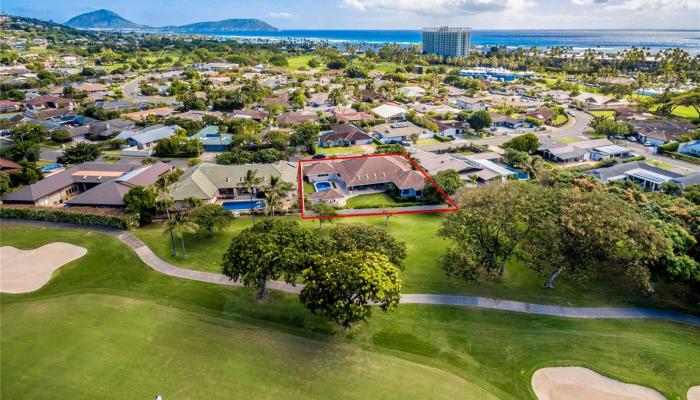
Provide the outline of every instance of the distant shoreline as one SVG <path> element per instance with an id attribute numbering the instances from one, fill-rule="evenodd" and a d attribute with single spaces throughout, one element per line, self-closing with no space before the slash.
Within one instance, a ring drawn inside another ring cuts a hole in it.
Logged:
<path id="1" fill-rule="evenodd" d="M 700 53 L 700 30 L 619 30 L 615 29 L 547 30 L 485 30 L 473 29 L 472 34 L 472 47 L 493 46 L 504 46 L 508 48 L 523 48 L 536 47 L 542 49 L 553 47 L 571 47 L 575 50 L 596 49 L 606 52 L 613 52 L 632 47 L 644 47 L 655 53 L 670 48 L 680 48 L 694 55 Z M 139 33 L 211 36 L 221 40 L 235 40 L 251 42 L 277 42 L 282 41 L 327 43 L 331 45 L 358 45 L 362 47 L 376 47 L 386 44 L 393 43 L 405 46 L 421 44 L 421 30 L 296 30 L 224 32 L 218 31 L 172 32 L 165 30 L 158 31 L 133 31 Z"/>

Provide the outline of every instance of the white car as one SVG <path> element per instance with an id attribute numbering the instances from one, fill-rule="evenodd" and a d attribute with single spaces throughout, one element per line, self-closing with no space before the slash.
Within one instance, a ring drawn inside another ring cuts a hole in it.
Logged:
<path id="1" fill-rule="evenodd" d="M 628 135 L 627 140 L 632 142 L 636 142 L 638 140 L 633 136 L 629 136 Z"/>
<path id="2" fill-rule="evenodd" d="M 577 114 L 573 111 L 568 111 L 568 114 L 573 117 L 577 116 L 575 115 Z"/>
<path id="3" fill-rule="evenodd" d="M 651 147 L 654 145 L 651 142 L 647 141 L 643 143 L 643 146 L 647 147 Z"/>

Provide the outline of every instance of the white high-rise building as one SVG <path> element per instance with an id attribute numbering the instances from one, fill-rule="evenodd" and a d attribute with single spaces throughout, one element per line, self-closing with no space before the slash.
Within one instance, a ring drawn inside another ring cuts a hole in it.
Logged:
<path id="1" fill-rule="evenodd" d="M 422 35 L 423 52 L 429 54 L 437 54 L 446 57 L 468 57 L 470 50 L 470 46 L 471 28 L 454 28 L 446 27 L 428 28 L 423 28 Z"/>

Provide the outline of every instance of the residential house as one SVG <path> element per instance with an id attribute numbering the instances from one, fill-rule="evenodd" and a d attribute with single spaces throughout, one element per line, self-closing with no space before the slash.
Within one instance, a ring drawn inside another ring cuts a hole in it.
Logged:
<path id="1" fill-rule="evenodd" d="M 367 102 L 371 103 L 378 102 L 383 100 L 383 96 L 379 93 L 373 90 L 363 89 L 360 92 L 360 100 L 363 102 Z"/>
<path id="2" fill-rule="evenodd" d="M 522 118 L 514 118 L 492 112 L 489 112 L 492 122 L 492 127 L 495 128 L 499 127 L 503 128 L 512 129 L 531 130 L 535 130 L 536 128 L 534 125 L 526 121 Z"/>
<path id="3" fill-rule="evenodd" d="M 123 131 L 130 131 L 134 129 L 136 125 L 134 121 L 122 119 L 111 119 L 113 120 L 100 121 L 90 125 L 90 135 L 98 140 L 103 140 L 108 139 L 117 134 Z"/>
<path id="4" fill-rule="evenodd" d="M 268 117 L 269 113 L 263 110 L 233 110 L 231 114 L 230 113 L 230 118 L 235 119 L 251 119 L 257 121 L 263 121 Z"/>
<path id="5" fill-rule="evenodd" d="M 192 138 L 198 138 L 203 144 L 204 150 L 208 152 L 221 152 L 225 151 L 229 148 L 232 141 L 233 135 L 229 133 L 226 133 L 222 135 L 219 134 L 219 127 L 214 125 L 208 125 L 189 137 Z"/>
<path id="6" fill-rule="evenodd" d="M 126 156 L 145 157 L 152 155 L 153 148 L 159 140 L 172 137 L 178 129 L 183 129 L 176 125 L 167 126 L 158 124 L 143 129 L 137 132 L 131 131 L 124 131 L 118 134 L 114 139 L 116 140 L 125 139 L 130 146 L 122 150 L 122 154 Z"/>
<path id="7" fill-rule="evenodd" d="M 321 107 L 326 107 L 332 105 L 332 102 L 329 97 L 329 93 L 323 92 L 318 92 L 310 94 L 308 101 L 311 106 L 316 108 Z"/>
<path id="8" fill-rule="evenodd" d="M 215 62 L 211 62 L 198 66 L 199 69 L 203 71 L 220 72 L 225 72 L 235 70 L 239 68 L 238 64 L 229 63 Z"/>
<path id="9" fill-rule="evenodd" d="M 202 163 L 187 169 L 182 176 L 171 188 L 172 196 L 178 208 L 189 208 L 188 198 L 200 199 L 203 203 L 213 204 L 225 201 L 250 201 L 250 193 L 245 185 L 244 178 L 248 170 L 256 171 L 256 176 L 263 180 L 259 188 L 253 189 L 253 199 L 264 198 L 264 188 L 269 182 L 270 177 L 276 177 L 290 184 L 294 189 L 297 184 L 297 164 L 292 162 L 284 161 L 270 164 L 256 164 L 222 165 L 207 163 Z M 288 196 L 288 200 L 294 199 L 296 193 L 293 189 Z"/>
<path id="10" fill-rule="evenodd" d="M 574 143 L 563 143 L 553 139 L 540 138 L 540 145 L 537 151 L 543 158 L 550 161 L 563 163 L 582 162 L 591 160 L 594 161 L 609 158 L 626 158 L 633 155 L 631 151 L 623 147 L 617 146 L 607 139 L 602 139 L 586 140 Z"/>
<path id="11" fill-rule="evenodd" d="M 2 173 L 9 174 L 14 172 L 21 171 L 23 167 L 19 164 L 13 161 L 5 159 L 0 158 L 0 173 Z"/>
<path id="12" fill-rule="evenodd" d="M 429 138 L 434 136 L 434 133 L 424 128 L 418 126 L 410 122 L 397 122 L 393 123 L 383 124 L 372 127 L 373 136 L 384 143 L 398 143 L 411 141 L 412 137 L 416 135 L 420 138 Z"/>
<path id="13" fill-rule="evenodd" d="M 187 120 L 197 122 L 202 122 L 205 116 L 210 116 L 216 118 L 222 119 L 224 117 L 224 113 L 217 111 L 192 110 L 191 110 L 173 115 L 171 116 L 174 118 Z"/>
<path id="14" fill-rule="evenodd" d="M 113 163 L 87 162 L 51 175 L 33 184 L 25 186 L 2 197 L 4 204 L 26 204 L 49 207 L 59 207 L 63 205 L 118 208 L 124 207 L 123 196 L 135 185 L 150 186 L 163 174 L 167 173 L 172 169 L 169 165 L 159 162 L 155 164 L 145 165 L 138 163 Z"/>
<path id="15" fill-rule="evenodd" d="M 697 140 L 689 142 L 685 143 L 682 143 L 679 145 L 678 152 L 689 155 L 697 157 L 700 157 L 700 140 Z"/>
<path id="16" fill-rule="evenodd" d="M 384 104 L 379 106 L 372 109 L 371 111 L 379 117 L 387 121 L 405 121 L 406 117 L 407 110 L 404 108 L 394 104 Z"/>
<path id="17" fill-rule="evenodd" d="M 417 86 L 405 86 L 398 90 L 399 94 L 406 98 L 411 99 L 417 98 L 425 96 L 426 92 L 424 88 Z"/>
<path id="18" fill-rule="evenodd" d="M 421 199 L 426 182 L 424 175 L 413 169 L 411 163 L 402 156 L 373 156 L 359 158 L 339 159 L 335 160 L 331 159 L 321 161 L 304 167 L 303 176 L 309 183 L 332 182 L 330 189 L 338 192 L 332 195 L 332 199 L 327 199 L 320 189 L 308 195 L 308 199 L 312 202 L 328 202 L 335 199 L 331 204 L 338 204 L 337 193 L 342 194 L 346 198 L 368 193 L 375 193 L 379 191 L 385 191 L 389 189 L 389 184 L 393 184 L 398 190 L 401 197 Z"/>
<path id="19" fill-rule="evenodd" d="M 484 157 L 475 157 L 471 159 L 464 156 L 458 156 L 447 153 L 440 154 L 424 151 L 416 151 L 411 155 L 429 175 L 434 175 L 441 171 L 452 170 L 456 171 L 460 176 L 463 181 L 471 183 L 475 181 L 481 183 L 505 181 L 509 175 L 513 175 L 513 172 L 496 163 L 501 156 L 495 153 L 491 153 L 488 157 L 484 152 Z"/>
<path id="20" fill-rule="evenodd" d="M 670 141 L 679 141 L 681 135 L 689 134 L 695 129 L 694 125 L 670 119 L 650 119 L 646 120 L 630 120 L 629 122 L 632 124 L 634 133 L 640 142 L 648 142 L 655 146 L 659 146 Z"/>
<path id="21" fill-rule="evenodd" d="M 536 119 L 537 120 L 544 124 L 551 124 L 552 120 L 554 116 L 554 110 L 546 106 L 543 106 L 536 110 L 525 114 L 523 117 L 527 118 L 527 117 Z"/>
<path id="22" fill-rule="evenodd" d="M 360 128 L 352 124 L 344 123 L 332 127 L 332 131 L 324 132 L 319 139 L 319 146 L 322 147 L 346 146 L 357 145 L 367 145 L 372 143 L 373 141 L 372 137 Z"/>
<path id="23" fill-rule="evenodd" d="M 603 109 L 614 108 L 626 105 L 628 103 L 624 100 L 618 100 L 613 97 L 605 95 L 600 94 L 588 93 L 584 92 L 573 98 L 576 101 L 583 104 L 588 108 L 599 109 Z"/>
<path id="24" fill-rule="evenodd" d="M 360 112 L 352 110 L 340 112 L 336 110 L 332 112 L 335 116 L 338 123 L 343 123 L 363 121 L 370 121 L 374 118 L 369 114 L 364 112 Z"/>
<path id="25" fill-rule="evenodd" d="M 25 105 L 30 109 L 35 110 L 40 110 L 48 108 L 67 108 L 71 109 L 75 106 L 75 102 L 69 99 L 61 97 L 55 96 L 45 95 L 47 96 L 39 96 L 25 101 Z"/>
<path id="26" fill-rule="evenodd" d="M 617 164 L 610 167 L 594 169 L 584 172 L 597 178 L 606 183 L 614 181 L 627 180 L 637 183 L 645 190 L 654 191 L 659 191 L 663 183 L 685 178 L 683 175 L 652 166 L 642 161 L 635 161 L 631 162 Z"/>
<path id="27" fill-rule="evenodd" d="M 293 112 L 291 111 L 280 114 L 277 118 L 277 125 L 299 125 L 305 122 L 318 122 L 319 118 L 317 114 L 313 112 Z"/>
<path id="28" fill-rule="evenodd" d="M 469 129 L 469 123 L 467 122 L 455 120 L 443 120 L 441 121 L 436 121 L 438 128 L 438 134 L 442 136 L 455 138 L 459 135 L 462 135 L 465 131 Z"/>
<path id="29" fill-rule="evenodd" d="M 21 103 L 13 101 L 7 100 L 0 100 L 0 113 L 7 113 L 16 112 L 20 110 L 21 108 Z"/>
<path id="30" fill-rule="evenodd" d="M 479 98 L 475 98 L 460 96 L 455 99 L 455 102 L 458 107 L 464 110 L 471 111 L 483 111 L 488 108 L 488 104 L 483 99 Z"/>
<path id="31" fill-rule="evenodd" d="M 164 118 L 173 114 L 176 111 L 170 107 L 159 107 L 161 108 L 156 108 L 145 110 L 124 114 L 122 116 L 125 118 L 130 119 L 136 121 L 142 121 L 146 120 L 150 116 L 154 116 L 158 118 Z"/>

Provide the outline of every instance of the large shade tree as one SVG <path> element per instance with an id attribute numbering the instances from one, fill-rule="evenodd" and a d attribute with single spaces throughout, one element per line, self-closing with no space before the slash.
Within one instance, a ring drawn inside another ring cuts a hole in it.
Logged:
<path id="1" fill-rule="evenodd" d="M 233 280 L 241 280 L 245 286 L 255 289 L 259 298 L 266 296 L 266 281 L 271 280 L 276 280 L 283 277 L 286 282 L 292 284 L 303 270 L 311 265 L 312 258 L 322 248 L 316 235 L 303 228 L 295 221 L 280 219 L 267 219 L 243 230 L 233 238 L 229 247 L 222 260 L 222 273 Z"/>
<path id="2" fill-rule="evenodd" d="M 402 285 L 398 276 L 399 270 L 384 254 L 352 251 L 330 256 L 316 257 L 313 266 L 303 271 L 305 285 L 300 294 L 300 301 L 313 312 L 341 325 L 346 329 L 356 322 L 365 320 L 371 316 L 373 306 L 386 312 L 395 309 L 399 302 Z"/>

